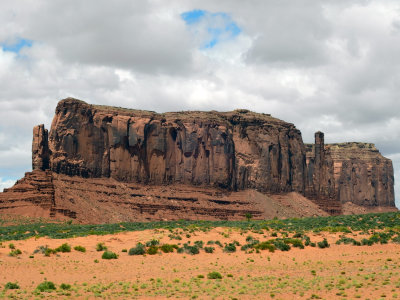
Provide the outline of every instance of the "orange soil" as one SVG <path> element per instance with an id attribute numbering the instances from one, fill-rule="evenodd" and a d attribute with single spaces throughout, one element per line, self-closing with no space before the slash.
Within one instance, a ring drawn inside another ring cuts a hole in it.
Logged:
<path id="1" fill-rule="evenodd" d="M 71 238 L 62 240 L 42 238 L 17 241 L 3 242 L 0 251 L 0 288 L 8 282 L 18 282 L 22 289 L 4 291 L 0 296 L 12 295 L 17 298 L 31 298 L 37 285 L 46 280 L 52 281 L 56 284 L 67 283 L 73 285 L 73 290 L 67 293 L 60 290 L 50 293 L 41 293 L 45 296 L 65 298 L 92 298 L 99 296 L 110 298 L 158 298 L 175 297 L 188 298 L 192 297 L 226 299 L 234 298 L 243 299 L 263 298 L 286 299 L 309 299 L 312 295 L 327 299 L 350 297 L 364 299 L 395 298 L 400 291 L 400 246 L 395 244 L 366 246 L 334 245 L 335 241 L 339 238 L 339 234 L 309 235 L 312 241 L 319 242 L 326 236 L 331 246 L 326 249 L 308 247 L 301 249 L 293 248 L 287 252 L 278 251 L 246 254 L 239 246 L 236 253 L 224 253 L 219 246 L 213 245 L 216 249 L 212 255 L 202 251 L 197 255 L 172 253 L 141 256 L 130 256 L 121 250 L 131 248 L 139 242 L 145 242 L 155 238 L 164 243 L 178 243 L 215 240 L 228 243 L 236 240 L 245 245 L 245 239 L 249 234 L 261 241 L 271 238 L 269 231 L 262 234 L 247 232 L 242 234 L 238 229 L 216 228 L 206 233 L 198 231 L 191 234 L 190 238 L 185 238 L 186 232 L 182 233 L 182 241 L 170 240 L 168 230 L 152 230 L 120 233 L 112 235 Z M 60 253 L 47 258 L 42 254 L 33 254 L 34 249 L 42 245 L 47 245 L 51 248 L 55 248 L 66 242 L 73 247 L 79 245 L 86 247 L 87 252 L 83 253 L 73 250 L 69 253 Z M 105 243 L 109 250 L 116 252 L 120 257 L 115 260 L 101 260 L 102 252 L 95 251 L 96 243 Z M 223 280 L 207 280 L 207 273 L 218 270 L 223 276 Z M 19 257 L 9 257 L 10 242 L 23 252 Z M 364 236 L 355 235 L 354 239 L 361 240 Z M 196 278 L 200 274 L 206 277 L 202 279 Z"/>

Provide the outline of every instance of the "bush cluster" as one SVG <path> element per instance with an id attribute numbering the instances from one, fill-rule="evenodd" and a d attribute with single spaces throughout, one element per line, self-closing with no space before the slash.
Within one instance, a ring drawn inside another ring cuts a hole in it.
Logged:
<path id="1" fill-rule="evenodd" d="M 57 289 L 54 283 L 50 281 L 44 281 L 38 285 L 36 289 L 41 292 L 50 292 Z"/>
<path id="2" fill-rule="evenodd" d="M 65 253 L 67 252 L 71 252 L 71 246 L 69 244 L 65 243 L 55 249 L 56 252 L 61 252 Z"/>
<path id="3" fill-rule="evenodd" d="M 213 272 L 208 273 L 207 278 L 210 279 L 222 279 L 222 275 L 218 272 L 217 271 L 213 271 Z"/>
<path id="4" fill-rule="evenodd" d="M 324 241 L 321 241 L 317 243 L 318 247 L 322 249 L 323 248 L 328 248 L 330 246 L 325 237 L 323 240 Z"/>
<path id="5" fill-rule="evenodd" d="M 7 289 L 20 289 L 20 287 L 17 282 L 13 283 L 14 282 L 8 282 L 6 283 L 4 288 Z"/>
<path id="6" fill-rule="evenodd" d="M 115 253 L 111 251 L 105 251 L 102 255 L 102 259 L 117 259 L 118 257 L 119 256 Z"/>
<path id="7" fill-rule="evenodd" d="M 84 253 L 86 252 L 86 248 L 82 246 L 78 245 L 79 246 L 76 246 L 75 245 L 74 250 Z"/>

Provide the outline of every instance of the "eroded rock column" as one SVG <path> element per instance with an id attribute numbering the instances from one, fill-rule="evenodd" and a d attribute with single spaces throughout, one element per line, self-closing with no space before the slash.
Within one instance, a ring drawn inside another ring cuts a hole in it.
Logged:
<path id="1" fill-rule="evenodd" d="M 49 168 L 49 158 L 48 135 L 48 130 L 44 128 L 43 124 L 34 127 L 33 130 L 32 153 L 32 170 L 45 170 Z"/>

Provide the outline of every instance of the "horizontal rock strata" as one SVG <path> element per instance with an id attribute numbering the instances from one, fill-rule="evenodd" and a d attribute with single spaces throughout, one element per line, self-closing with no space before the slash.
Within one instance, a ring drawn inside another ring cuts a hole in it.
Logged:
<path id="1" fill-rule="evenodd" d="M 315 204 L 295 193 L 280 195 L 280 199 L 275 199 L 266 195 L 253 190 L 247 190 L 235 192 L 224 189 L 199 187 L 190 185 L 174 184 L 163 186 L 121 182 L 111 178 L 84 178 L 77 176 L 70 176 L 49 171 L 42 171 L 37 170 L 25 174 L 24 178 L 16 183 L 14 187 L 0 194 L 0 214 L 16 214 L 34 217 L 65 219 L 71 218 L 80 223 L 93 223 L 176 220 L 182 219 L 201 220 L 244 220 L 249 216 L 255 219 L 261 219 L 277 217 L 290 217 L 324 215 L 324 211 L 320 210 Z M 302 201 L 303 206 L 300 210 L 292 204 L 294 199 Z"/>

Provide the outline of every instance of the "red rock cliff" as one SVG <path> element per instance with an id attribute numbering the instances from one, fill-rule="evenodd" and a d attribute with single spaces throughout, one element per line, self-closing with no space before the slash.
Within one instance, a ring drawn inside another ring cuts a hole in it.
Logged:
<path id="1" fill-rule="evenodd" d="M 315 145 L 306 145 L 308 178 L 306 195 L 310 198 L 323 200 L 327 203 L 333 203 L 338 200 L 342 205 L 348 201 L 361 206 L 374 207 L 394 207 L 394 179 L 392 161 L 382 156 L 373 144 L 367 143 L 352 143 L 324 144 L 324 134 L 318 131 L 315 135 Z"/>
<path id="2" fill-rule="evenodd" d="M 91 105 L 79 100 L 69 98 L 58 102 L 49 137 L 49 168 L 57 173 L 87 177 L 111 177 L 120 181 L 156 184 L 181 183 L 197 185 L 206 185 L 234 189 L 254 188 L 263 191 L 272 192 L 293 191 L 304 192 L 305 164 L 305 150 L 300 133 L 293 124 L 287 123 L 265 114 L 258 114 L 245 110 L 239 110 L 231 112 L 182 112 L 159 114 L 152 112 Z M 43 161 L 42 152 L 36 151 L 33 158 L 34 161 Z M 35 164 L 36 168 L 42 169 L 40 164 Z"/>
<path id="3" fill-rule="evenodd" d="M 341 204 L 349 201 L 362 206 L 394 206 L 393 171 L 391 160 L 384 158 L 372 145 L 354 143 L 325 145 L 323 133 L 316 133 L 316 145 L 304 145 L 300 131 L 293 125 L 264 114 L 259 114 L 244 110 L 228 112 L 178 112 L 159 114 L 152 112 L 86 104 L 79 100 L 69 98 L 59 102 L 52 124 L 47 145 L 47 133 L 43 126 L 35 127 L 33 145 L 33 168 L 37 170 L 49 169 L 56 173 L 91 178 L 112 178 L 121 182 L 152 184 L 185 184 L 201 186 L 211 186 L 231 190 L 256 189 L 266 193 L 298 192 L 308 196 L 330 213 L 341 213 Z"/>

